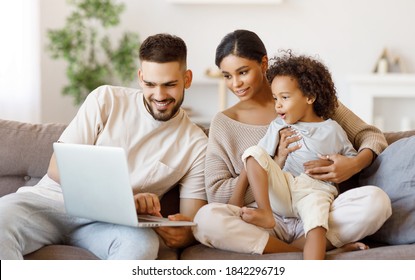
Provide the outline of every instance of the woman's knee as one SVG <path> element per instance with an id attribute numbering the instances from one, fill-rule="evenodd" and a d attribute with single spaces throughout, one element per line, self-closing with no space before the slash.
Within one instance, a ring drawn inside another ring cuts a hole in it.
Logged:
<path id="1" fill-rule="evenodd" d="M 387 194 L 383 190 L 378 187 L 374 186 L 364 186 L 366 194 L 365 199 L 365 207 L 368 211 L 362 211 L 362 215 L 359 215 L 358 219 L 363 223 L 372 224 L 376 226 L 380 226 L 391 216 L 392 212 L 391 201 Z"/>
<path id="2" fill-rule="evenodd" d="M 200 208 L 194 219 L 197 224 L 197 226 L 193 228 L 193 233 L 196 239 L 203 244 L 210 246 L 213 240 L 221 240 L 224 235 L 229 235 L 228 225 L 227 221 L 234 216 L 234 212 L 237 209 L 232 210 L 228 208 L 233 206 L 225 204 L 217 203 L 210 203 Z"/>

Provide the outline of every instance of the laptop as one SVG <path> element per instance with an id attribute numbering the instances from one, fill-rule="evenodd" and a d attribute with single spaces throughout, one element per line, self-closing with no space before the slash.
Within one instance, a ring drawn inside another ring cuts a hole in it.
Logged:
<path id="1" fill-rule="evenodd" d="M 129 175 L 125 151 L 119 147 L 98 146 L 92 145 L 61 143 L 53 143 L 53 147 L 58 167 L 65 206 L 67 213 L 71 215 L 98 221 L 136 227 L 186 226 L 193 226 L 197 224 L 189 221 L 171 221 L 165 218 L 148 215 L 137 215 Z"/>

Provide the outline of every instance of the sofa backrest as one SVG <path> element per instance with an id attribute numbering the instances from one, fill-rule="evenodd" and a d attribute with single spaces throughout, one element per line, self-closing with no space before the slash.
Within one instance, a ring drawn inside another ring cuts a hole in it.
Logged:
<path id="1" fill-rule="evenodd" d="M 36 184 L 46 173 L 50 158 L 52 154 L 52 143 L 57 140 L 65 128 L 65 124 L 52 123 L 50 124 L 34 124 L 5 120 L 0 120 L 0 197 L 6 194 L 14 192 L 21 186 L 31 186 Z M 415 135 L 415 130 L 403 132 L 386 132 L 385 136 L 389 144 L 404 137 Z M 171 202 L 174 196 L 178 201 L 178 191 L 176 187 L 172 192 L 166 194 L 164 199 Z M 178 203 L 165 203 L 177 207 Z M 207 135 L 209 130 L 202 127 Z M 173 213 L 172 210 L 167 212 Z"/>
<path id="2" fill-rule="evenodd" d="M 46 174 L 50 159 L 53 152 L 53 142 L 57 141 L 66 126 L 65 124 L 34 124 L 5 120 L 0 120 L 0 197 L 14 192 L 22 186 L 33 186 Z M 162 207 L 162 214 L 165 216 L 179 212 L 179 188 L 175 187 L 163 196 L 161 201 Z"/>
<path id="3" fill-rule="evenodd" d="M 56 141 L 67 125 L 61 124 L 34 124 L 5 120 L 0 120 L 0 196 L 16 191 L 19 187 L 27 185 L 31 186 L 37 183 L 45 174 L 47 170 L 50 158 L 52 154 L 52 143 Z"/>

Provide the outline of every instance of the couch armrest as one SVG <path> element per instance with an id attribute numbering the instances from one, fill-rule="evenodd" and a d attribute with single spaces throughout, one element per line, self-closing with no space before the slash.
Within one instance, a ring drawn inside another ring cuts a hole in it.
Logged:
<path id="1" fill-rule="evenodd" d="M 16 191 L 19 186 L 26 185 L 32 185 L 37 183 L 38 179 L 46 174 L 50 159 L 53 150 L 52 143 L 57 140 L 65 128 L 65 124 L 34 124 L 5 120 L 0 120 L 0 196 Z"/>
<path id="2" fill-rule="evenodd" d="M 407 131 L 391 132 L 384 132 L 385 137 L 389 145 L 398 140 L 403 138 L 410 137 L 415 135 L 415 130 L 411 130 Z"/>

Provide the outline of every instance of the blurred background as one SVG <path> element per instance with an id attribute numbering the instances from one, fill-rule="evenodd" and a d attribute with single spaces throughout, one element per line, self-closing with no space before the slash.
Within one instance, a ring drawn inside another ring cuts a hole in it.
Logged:
<path id="1" fill-rule="evenodd" d="M 234 104 L 236 100 L 230 92 L 221 92 L 220 79 L 206 76 L 207 69 L 215 70 L 214 57 L 216 47 L 224 35 L 236 29 L 248 29 L 257 33 L 263 40 L 271 57 L 281 49 L 289 48 L 299 53 L 317 56 L 330 68 L 337 87 L 339 99 L 365 120 L 375 124 L 385 130 L 414 129 L 415 111 L 415 79 L 412 74 L 415 68 L 415 35 L 412 29 L 415 24 L 415 1 L 407 0 L 312 0 L 224 0 L 220 1 L 190 0 L 113 0 L 126 6 L 117 25 L 108 30 L 110 40 L 116 42 L 125 31 L 138 33 L 140 41 L 155 33 L 168 32 L 182 37 L 188 45 L 188 67 L 193 70 L 194 78 L 191 88 L 187 91 L 184 105 L 195 121 L 206 124 L 219 111 Z M 62 59 L 53 59 L 47 48 L 49 42 L 48 31 L 62 28 L 72 11 L 72 7 L 67 0 L 0 0 L 0 33 L 2 38 L 0 48 L 0 118 L 37 123 L 59 122 L 68 123 L 75 115 L 79 107 L 75 104 L 72 96 L 62 95 L 62 88 L 69 82 L 66 73 L 67 62 Z M 386 69 L 379 62 L 386 49 L 388 64 Z M 138 87 L 137 80 L 122 84 L 131 87 Z"/>

